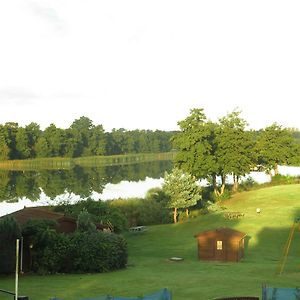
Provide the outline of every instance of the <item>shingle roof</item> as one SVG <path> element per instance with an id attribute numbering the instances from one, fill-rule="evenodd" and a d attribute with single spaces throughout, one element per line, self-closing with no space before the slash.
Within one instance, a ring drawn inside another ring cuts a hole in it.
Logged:
<path id="1" fill-rule="evenodd" d="M 54 212 L 50 210 L 45 208 L 35 207 L 24 207 L 23 209 L 4 216 L 2 217 L 6 217 L 9 216 L 14 217 L 19 224 L 23 224 L 29 220 L 30 219 L 37 219 L 52 220 L 57 221 L 61 219 L 68 219 L 73 221 L 74 220 L 75 222 L 75 219 L 69 218 L 60 213 Z"/>
<path id="2" fill-rule="evenodd" d="M 245 237 L 247 234 L 236 230 L 231 228 L 223 227 L 215 229 L 204 231 L 197 234 L 194 236 L 197 237 L 202 235 L 206 235 L 210 233 L 220 233 L 225 236 L 233 236 L 241 238 L 241 239 Z"/>

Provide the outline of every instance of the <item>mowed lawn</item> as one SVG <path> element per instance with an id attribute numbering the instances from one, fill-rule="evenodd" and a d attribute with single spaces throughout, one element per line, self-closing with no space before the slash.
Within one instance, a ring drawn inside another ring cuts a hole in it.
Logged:
<path id="1" fill-rule="evenodd" d="M 38 300 L 49 299 L 54 296 L 67 300 L 73 300 L 83 297 L 89 297 L 106 294 L 117 296 L 139 296 L 152 293 L 164 287 L 169 288 L 172 292 L 174 300 L 211 299 L 215 297 L 244 295 L 261 296 L 261 287 L 263 283 L 277 287 L 293 287 L 300 286 L 300 232 L 298 226 L 293 238 L 286 265 L 282 275 L 277 275 L 278 262 L 290 231 L 291 226 L 295 218 L 300 217 L 300 185 L 281 185 L 238 194 L 223 203 L 228 211 L 235 211 L 244 212 L 245 216 L 238 220 L 225 220 L 222 212 L 198 217 L 187 222 L 169 225 L 150 226 L 144 233 L 126 233 L 129 249 L 129 259 L 127 269 L 105 274 L 85 274 L 40 276 L 24 275 L 20 277 L 20 293 L 29 296 L 29 300 Z M 246 245 L 245 257 L 242 262 L 236 263 L 208 262 L 199 261 L 197 257 L 197 243 L 194 235 L 205 230 L 223 227 L 230 227 L 246 233 L 248 237 Z M 0 276 L 0 289 L 14 290 L 14 280 L 13 276 L 9 278 Z M 180 262 L 172 262 L 168 259 L 175 256 L 185 258 Z M 12 297 L 6 296 L 0 294 L 0 299 L 12 299 Z M 259 206 L 261 214 L 255 213 Z"/>

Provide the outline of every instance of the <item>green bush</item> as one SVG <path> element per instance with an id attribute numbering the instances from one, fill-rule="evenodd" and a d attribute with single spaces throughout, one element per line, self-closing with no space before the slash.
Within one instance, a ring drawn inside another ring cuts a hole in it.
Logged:
<path id="1" fill-rule="evenodd" d="M 112 200 L 111 205 L 116 207 L 120 210 L 127 220 L 130 227 L 135 226 L 149 225 L 171 223 L 170 210 L 166 208 L 164 202 L 158 202 L 153 199 L 133 198 L 128 199 L 122 199 Z"/>
<path id="2" fill-rule="evenodd" d="M 57 233 L 55 229 L 56 223 L 55 221 L 43 220 L 30 220 L 24 224 L 22 231 L 23 236 L 25 241 L 30 242 L 31 248 L 32 261 L 30 266 L 28 266 L 32 271 L 40 274 L 61 272 L 65 263 L 66 251 L 68 248 L 68 242 L 66 237 L 62 234 Z"/>
<path id="3" fill-rule="evenodd" d="M 271 184 L 274 185 L 291 184 L 293 184 L 300 183 L 300 179 L 299 175 L 298 177 L 293 176 L 283 175 L 277 174 L 279 175 L 272 176 Z"/>
<path id="4" fill-rule="evenodd" d="M 248 177 L 239 184 L 238 192 L 239 190 L 239 192 L 244 191 L 248 191 L 253 189 L 259 185 L 250 175 L 249 177 Z"/>
<path id="5" fill-rule="evenodd" d="M 117 207 L 110 205 L 110 201 L 104 201 L 106 202 L 100 200 L 96 201 L 91 199 L 86 199 L 88 200 L 83 200 L 78 202 L 74 204 L 65 203 L 53 208 L 55 211 L 64 213 L 66 215 L 77 219 L 80 213 L 85 210 L 89 213 L 92 221 L 96 223 L 112 224 L 114 232 L 119 233 L 123 231 L 128 229 L 128 225 L 127 220 L 121 211 Z"/>
<path id="6" fill-rule="evenodd" d="M 16 239 L 20 239 L 21 235 L 20 229 L 15 219 L 11 217 L 5 217 L 0 220 L 0 242 L 1 240 L 0 247 L 0 274 L 9 274 L 14 272 L 16 263 Z"/>
<path id="7" fill-rule="evenodd" d="M 100 232 L 90 233 L 76 232 L 70 236 L 70 246 L 69 250 L 72 257 L 73 264 L 72 265 L 72 270 L 67 270 L 74 272 L 87 272 L 91 273 L 98 272 L 106 272 L 119 269 L 125 267 L 127 262 L 127 245 L 125 240 L 120 236 L 115 234 Z"/>
<path id="8" fill-rule="evenodd" d="M 123 237 L 112 233 L 106 233 L 99 231 L 78 231 L 69 235 L 58 233 L 54 230 L 55 222 L 33 220 L 26 223 L 23 229 L 24 238 L 31 241 L 32 247 L 32 260 L 31 271 L 41 274 L 58 273 L 106 272 L 126 267 L 127 257 L 127 244 Z"/>
<path id="9" fill-rule="evenodd" d="M 96 226 L 92 220 L 91 216 L 86 209 L 83 209 L 79 214 L 77 218 L 77 230 L 83 232 L 95 232 L 96 230 Z"/>

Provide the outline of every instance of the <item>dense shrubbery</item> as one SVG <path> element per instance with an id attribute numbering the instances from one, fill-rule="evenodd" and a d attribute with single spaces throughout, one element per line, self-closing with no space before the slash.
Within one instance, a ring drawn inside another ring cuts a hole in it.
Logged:
<path id="1" fill-rule="evenodd" d="M 300 182 L 300 178 L 299 176 L 295 177 L 293 176 L 281 175 L 279 174 L 274 176 L 273 175 L 271 183 L 272 185 L 289 184 L 299 184 Z"/>
<path id="2" fill-rule="evenodd" d="M 77 219 L 80 213 L 85 210 L 89 213 L 92 221 L 96 223 L 111 224 L 113 227 L 114 232 L 118 233 L 127 229 L 128 227 L 128 223 L 126 218 L 122 212 L 119 208 L 111 205 L 108 201 L 106 202 L 100 200 L 96 201 L 90 199 L 80 201 L 75 204 L 71 204 L 67 203 L 54 207 L 54 210 L 58 212 L 62 212 L 67 215 Z"/>
<path id="3" fill-rule="evenodd" d="M 106 233 L 96 230 L 87 232 L 80 230 L 68 235 L 57 233 L 49 222 L 41 221 L 30 221 L 25 226 L 23 230 L 25 236 L 31 239 L 32 245 L 32 271 L 39 273 L 54 273 L 58 272 L 69 273 L 94 272 L 105 272 L 125 267 L 127 260 L 127 247 L 126 242 L 121 236 L 111 233 Z"/>
<path id="4" fill-rule="evenodd" d="M 16 246 L 16 239 L 20 238 L 21 234 L 20 229 L 15 219 L 10 217 L 5 218 L 0 220 L 0 272 L 3 274 L 8 274 L 13 272 L 15 268 Z"/>
<path id="5" fill-rule="evenodd" d="M 76 218 L 84 211 L 88 212 L 92 221 L 96 223 L 112 224 L 114 231 L 118 233 L 127 230 L 128 226 L 149 225 L 169 223 L 171 222 L 170 211 L 166 206 L 167 197 L 160 188 L 155 188 L 150 190 L 149 190 L 145 198 L 141 198 L 119 199 L 107 201 L 95 201 L 91 199 L 84 200 L 74 204 L 65 204 L 55 207 L 54 210 L 58 212 L 62 212 L 67 215 Z"/>
<path id="6" fill-rule="evenodd" d="M 170 223 L 172 219 L 169 209 L 165 207 L 165 201 L 157 201 L 159 200 L 154 198 L 156 197 L 148 194 L 146 198 L 132 198 L 124 200 L 122 199 L 114 200 L 110 201 L 112 206 L 117 207 L 122 213 L 126 218 L 130 226 L 150 225 Z"/>
<path id="7" fill-rule="evenodd" d="M 105 272 L 124 268 L 127 262 L 127 250 L 126 241 L 119 235 L 101 232 L 85 233 L 76 232 L 76 233 L 70 236 L 70 255 L 72 252 L 72 259 L 73 263 L 72 268 L 69 272 Z"/>
<path id="8" fill-rule="evenodd" d="M 39 220 L 30 220 L 23 227 L 22 233 L 24 238 L 24 246 L 25 252 L 30 251 L 25 263 L 25 269 L 32 271 L 39 274 L 60 273 L 106 272 L 119 269 L 125 267 L 127 262 L 127 245 L 125 240 L 122 236 L 112 233 L 107 233 L 100 231 L 77 231 L 69 235 L 58 233 L 55 229 L 55 222 Z M 8 274 L 13 272 L 15 268 L 15 240 L 20 237 L 20 231 L 17 224 L 14 219 L 4 218 L 0 225 L 0 236 L 7 242 L 1 244 L 0 259 L 0 273 L 4 274 Z"/>

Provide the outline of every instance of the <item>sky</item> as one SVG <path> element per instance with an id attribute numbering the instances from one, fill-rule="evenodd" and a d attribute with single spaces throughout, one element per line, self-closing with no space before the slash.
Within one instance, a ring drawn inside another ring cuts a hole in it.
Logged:
<path id="1" fill-rule="evenodd" d="M 114 128 L 164 130 L 179 130 L 177 122 L 186 118 L 192 108 L 203 108 L 208 119 L 215 121 L 236 109 L 241 110 L 241 115 L 249 124 L 249 128 L 260 129 L 275 123 L 287 127 L 300 128 L 300 112 L 297 108 L 300 96 L 300 1 L 254 0 L 181 0 L 108 0 L 0 0 L 0 124 L 7 122 L 17 122 L 21 127 L 35 121 L 44 129 L 52 123 L 61 128 L 68 128 L 75 119 L 85 116 L 91 119 L 95 125 L 101 124 L 107 132 Z"/>

